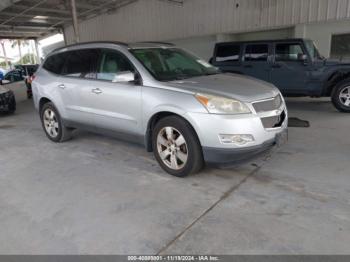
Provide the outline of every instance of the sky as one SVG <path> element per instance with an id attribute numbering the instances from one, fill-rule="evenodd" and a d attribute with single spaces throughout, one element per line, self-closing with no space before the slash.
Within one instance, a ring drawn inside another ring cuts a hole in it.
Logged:
<path id="1" fill-rule="evenodd" d="M 44 47 L 58 42 L 63 41 L 63 35 L 61 34 L 56 34 L 54 35 L 49 37 L 41 40 L 39 42 L 39 53 L 41 57 L 43 56 L 42 49 Z M 0 40 L 0 41 L 4 41 L 5 43 L 6 54 L 9 59 L 9 60 L 14 61 L 14 62 L 19 60 L 19 50 L 17 45 L 13 48 L 11 47 L 11 43 L 9 40 L 3 39 L 4 40 Z M 36 54 L 35 51 L 35 45 L 33 40 L 28 40 L 31 42 L 29 46 L 22 46 L 22 56 L 28 53 L 32 53 Z M 5 55 L 4 54 L 2 49 L 0 45 L 0 61 L 2 61 L 5 59 L 1 58 Z"/>

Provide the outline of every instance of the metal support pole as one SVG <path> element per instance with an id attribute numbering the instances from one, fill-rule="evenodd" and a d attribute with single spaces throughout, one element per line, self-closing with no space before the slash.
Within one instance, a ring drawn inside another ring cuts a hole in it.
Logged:
<path id="1" fill-rule="evenodd" d="M 71 9 L 72 13 L 73 25 L 75 36 L 75 42 L 78 43 L 79 41 L 79 35 L 78 20 L 77 16 L 75 0 L 71 0 Z"/>
<path id="2" fill-rule="evenodd" d="M 60 32 L 63 36 L 65 46 L 67 46 L 67 39 L 65 30 L 62 26 L 62 28 L 60 28 Z"/>
<path id="3" fill-rule="evenodd" d="M 2 50 L 4 55 L 6 67 L 8 69 L 10 68 L 7 56 L 6 54 L 5 43 L 2 39 L 0 42 L 2 47 Z"/>
<path id="4" fill-rule="evenodd" d="M 41 61 L 39 51 L 38 40 L 37 39 L 33 40 L 35 41 L 35 47 L 37 60 L 37 64 L 41 64 Z"/>

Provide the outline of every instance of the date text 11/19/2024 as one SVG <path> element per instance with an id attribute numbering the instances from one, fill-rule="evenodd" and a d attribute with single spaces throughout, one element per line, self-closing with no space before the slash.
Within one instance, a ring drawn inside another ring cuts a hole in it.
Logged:
<path id="1" fill-rule="evenodd" d="M 128 256 L 128 261 L 218 261 L 220 260 L 219 257 L 215 256 L 203 255 L 195 256 L 191 256 L 171 255 L 167 255 L 165 256 Z"/>

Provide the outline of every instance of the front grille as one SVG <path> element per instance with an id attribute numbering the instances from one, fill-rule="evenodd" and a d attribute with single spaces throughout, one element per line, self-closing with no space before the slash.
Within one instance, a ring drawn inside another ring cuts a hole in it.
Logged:
<path id="1" fill-rule="evenodd" d="M 256 112 L 258 113 L 262 112 L 266 112 L 276 110 L 280 108 L 282 104 L 282 99 L 280 95 L 279 95 L 274 98 L 269 100 L 267 100 L 253 103 L 253 106 Z"/>
<path id="2" fill-rule="evenodd" d="M 280 115 L 271 117 L 261 118 L 262 123 L 265 129 L 276 128 L 281 127 L 284 122 L 286 117 L 286 113 L 283 111 Z"/>

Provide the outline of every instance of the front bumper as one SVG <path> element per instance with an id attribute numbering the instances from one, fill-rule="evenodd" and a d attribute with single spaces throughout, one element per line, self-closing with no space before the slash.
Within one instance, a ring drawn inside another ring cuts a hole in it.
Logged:
<path id="1" fill-rule="evenodd" d="M 231 163 L 252 157 L 267 150 L 277 144 L 283 144 L 287 139 L 288 129 L 288 114 L 287 109 L 284 104 L 277 110 L 266 112 L 241 115 L 222 115 L 195 113 L 187 113 L 188 119 L 193 126 L 199 138 L 203 151 L 205 161 L 211 163 Z M 220 140 L 220 135 L 250 135 L 254 137 L 254 141 L 249 142 L 243 145 L 239 145 L 232 143 L 223 143 Z"/>
<path id="2" fill-rule="evenodd" d="M 251 159 L 269 150 L 275 146 L 279 146 L 285 143 L 288 139 L 288 129 L 286 129 L 281 133 L 277 134 L 275 138 L 271 140 L 264 142 L 263 144 L 249 147 L 231 149 L 215 148 L 203 147 L 203 153 L 204 159 L 207 163 L 224 164 L 234 163 L 239 161 Z"/>

